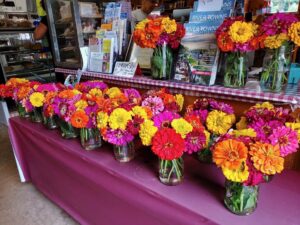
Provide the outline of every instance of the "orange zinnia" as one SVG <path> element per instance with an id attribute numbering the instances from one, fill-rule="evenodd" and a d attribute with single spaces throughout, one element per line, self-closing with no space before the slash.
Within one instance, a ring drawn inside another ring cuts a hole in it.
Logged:
<path id="1" fill-rule="evenodd" d="M 141 31 L 140 36 L 140 38 L 142 45 L 140 46 L 144 47 L 149 48 L 156 48 L 156 44 L 159 38 L 159 34 L 158 32 L 150 31 Z"/>
<path id="2" fill-rule="evenodd" d="M 162 26 L 162 18 L 160 17 L 161 18 L 157 18 L 149 21 L 146 27 L 146 30 L 150 32 L 160 33 L 158 34 L 160 35 L 163 29 Z"/>
<path id="3" fill-rule="evenodd" d="M 234 47 L 234 46 L 233 42 L 230 37 L 227 33 L 222 33 L 218 36 L 217 40 L 218 46 L 222 51 L 227 52 L 232 51 Z"/>
<path id="4" fill-rule="evenodd" d="M 59 93 L 58 96 L 61 98 L 68 99 L 72 99 L 75 95 L 73 91 L 68 89 L 69 90 L 64 90 Z"/>
<path id="5" fill-rule="evenodd" d="M 217 143 L 213 151 L 213 160 L 216 164 L 217 166 L 234 170 L 241 168 L 242 162 L 245 162 L 247 158 L 248 150 L 244 143 L 240 141 L 229 139 Z"/>
<path id="6" fill-rule="evenodd" d="M 17 98 L 18 100 L 22 100 L 22 99 L 26 98 L 31 90 L 32 89 L 28 86 L 24 85 L 25 86 L 21 86 L 18 91 L 17 94 Z"/>
<path id="7" fill-rule="evenodd" d="M 129 101 L 127 97 L 122 93 L 120 94 L 114 98 L 111 99 L 112 102 L 115 107 L 119 107 L 118 106 L 123 104 Z"/>
<path id="8" fill-rule="evenodd" d="M 280 152 L 279 145 L 274 146 L 270 144 L 266 143 L 263 143 L 257 142 L 255 143 L 250 145 L 250 149 L 249 154 L 251 155 L 251 159 L 253 162 L 254 167 L 258 170 L 268 175 L 274 175 L 275 173 L 279 173 L 283 170 L 284 166 L 284 159 L 280 156 Z"/>
<path id="9" fill-rule="evenodd" d="M 71 123 L 73 127 L 80 128 L 85 128 L 89 120 L 89 118 L 83 110 L 79 110 L 81 111 L 77 111 L 72 115 L 71 119 Z"/>
<path id="10" fill-rule="evenodd" d="M 98 111 L 102 111 L 107 113 L 111 111 L 112 111 L 113 107 L 114 108 L 112 103 L 110 99 L 100 98 L 98 98 L 96 102 L 98 106 Z"/>

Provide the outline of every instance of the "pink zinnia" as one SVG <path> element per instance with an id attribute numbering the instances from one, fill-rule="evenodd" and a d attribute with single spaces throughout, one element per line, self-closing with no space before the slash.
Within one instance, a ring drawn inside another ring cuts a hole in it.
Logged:
<path id="1" fill-rule="evenodd" d="M 254 123 L 252 123 L 249 127 L 254 129 L 257 135 L 257 139 L 260 141 L 264 142 L 269 143 L 269 139 L 268 139 L 271 134 L 272 134 L 274 129 L 278 127 L 282 126 L 282 122 L 281 124 L 280 122 L 275 120 L 267 122 L 261 119 L 260 119 Z"/>
<path id="2" fill-rule="evenodd" d="M 247 186 L 254 186 L 264 182 L 264 178 L 262 173 L 254 168 L 254 167 L 251 161 L 249 160 L 247 160 L 247 164 L 249 172 L 249 176 L 247 180 L 243 184 Z"/>
<path id="3" fill-rule="evenodd" d="M 185 152 L 189 153 L 187 154 L 192 154 L 193 152 L 197 152 L 203 148 L 203 147 L 206 143 L 206 137 L 204 133 L 205 132 L 193 131 L 188 134 L 187 135 L 185 139 L 185 147 L 186 145 Z"/>
<path id="4" fill-rule="evenodd" d="M 127 131 L 125 129 L 124 131 L 119 129 L 116 130 L 108 129 L 106 133 L 106 138 L 109 143 L 120 146 L 124 145 L 130 142 L 134 139 L 134 136 Z"/>
<path id="5" fill-rule="evenodd" d="M 37 91 L 40 92 L 55 92 L 59 90 L 55 83 L 48 83 L 46 84 L 42 84 L 38 86 Z"/>
<path id="6" fill-rule="evenodd" d="M 175 119 L 181 118 L 180 117 L 180 115 L 176 113 L 168 111 L 164 111 L 164 112 L 159 114 L 155 116 L 154 115 L 153 121 L 155 126 L 159 128 L 163 128 L 170 127 L 171 122 Z"/>
<path id="7" fill-rule="evenodd" d="M 218 110 L 224 112 L 228 114 L 233 114 L 234 112 L 233 108 L 230 105 L 223 102 L 219 102 L 215 100 L 210 100 L 210 107 L 213 109 Z"/>
<path id="8" fill-rule="evenodd" d="M 164 110 L 164 106 L 163 101 L 161 98 L 154 96 L 150 96 L 148 97 L 142 102 L 142 106 L 145 106 L 150 107 L 151 111 L 152 111 L 153 115 L 156 115 Z"/>
<path id="9" fill-rule="evenodd" d="M 271 16 L 267 17 L 267 18 L 261 25 L 261 31 L 266 34 L 269 35 L 273 35 L 283 33 L 287 33 L 289 28 L 291 24 L 298 21 L 297 17 L 293 14 L 281 13 L 276 13 Z"/>
<path id="10" fill-rule="evenodd" d="M 139 104 L 141 100 L 141 96 L 139 92 L 135 89 L 131 88 L 132 89 L 125 89 L 123 90 L 124 94 L 129 100 L 130 103 L 133 103 L 137 105 Z"/>
<path id="11" fill-rule="evenodd" d="M 297 134 L 295 131 L 290 128 L 283 126 L 282 126 L 273 130 L 273 134 L 269 137 L 269 141 L 270 140 L 272 145 L 276 145 L 278 144 L 280 148 L 280 155 L 283 157 L 294 152 L 296 152 L 299 146 L 298 143 Z"/>

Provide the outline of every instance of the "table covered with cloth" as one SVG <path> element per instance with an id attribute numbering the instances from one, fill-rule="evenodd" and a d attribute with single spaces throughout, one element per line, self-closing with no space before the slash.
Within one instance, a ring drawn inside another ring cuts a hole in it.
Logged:
<path id="1" fill-rule="evenodd" d="M 48 130 L 41 124 L 34 124 L 27 120 L 16 117 L 9 120 L 9 133 L 15 156 L 24 175 L 26 181 L 30 182 L 48 198 L 62 208 L 81 224 L 118 225 L 190 225 L 217 224 L 232 225 L 239 224 L 247 225 L 260 224 L 293 225 L 300 224 L 300 171 L 287 171 L 275 177 L 270 183 L 260 185 L 258 204 L 256 211 L 248 216 L 238 216 L 231 213 L 226 209 L 223 202 L 224 192 L 224 179 L 220 170 L 213 165 L 202 164 L 193 156 L 184 156 L 185 175 L 183 183 L 177 186 L 167 186 L 161 183 L 158 178 L 158 159 L 146 148 L 140 148 L 132 161 L 127 163 L 120 163 L 114 159 L 112 145 L 106 144 L 94 151 L 87 151 L 81 148 L 79 139 L 66 140 L 60 137 L 59 130 Z"/>

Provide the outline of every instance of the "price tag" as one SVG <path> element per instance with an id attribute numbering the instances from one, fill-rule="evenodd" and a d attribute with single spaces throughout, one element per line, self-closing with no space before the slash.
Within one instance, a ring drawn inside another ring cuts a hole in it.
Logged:
<path id="1" fill-rule="evenodd" d="M 128 77 L 132 78 L 135 74 L 137 67 L 137 63 L 135 62 L 116 62 L 113 74 L 117 76 Z"/>

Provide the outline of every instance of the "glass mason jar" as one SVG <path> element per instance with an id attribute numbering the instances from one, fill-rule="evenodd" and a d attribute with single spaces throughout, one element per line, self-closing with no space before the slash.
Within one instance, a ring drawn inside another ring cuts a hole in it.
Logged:
<path id="1" fill-rule="evenodd" d="M 263 91 L 276 92 L 280 92 L 282 89 L 284 84 L 287 80 L 287 76 L 291 61 L 291 45 L 282 45 L 282 46 L 276 49 L 267 49 L 263 64 L 263 72 L 262 72 L 260 81 L 261 87 Z"/>
<path id="2" fill-rule="evenodd" d="M 59 119 L 59 124 L 58 122 L 61 132 L 61 136 L 66 139 L 69 139 L 78 137 L 78 129 L 74 128 L 70 123 L 66 122 L 61 119 Z"/>
<path id="3" fill-rule="evenodd" d="M 179 184 L 183 181 L 184 175 L 184 161 L 182 157 L 180 157 L 180 158 L 172 160 L 167 160 L 159 159 L 159 178 L 162 183 L 171 186 Z"/>
<path id="4" fill-rule="evenodd" d="M 173 60 L 173 56 L 172 49 L 165 44 L 167 43 L 165 43 L 161 46 L 157 46 L 154 50 L 153 55 L 151 58 L 151 74 L 154 79 L 163 80 L 169 80 L 171 77 L 172 64 Z"/>
<path id="5" fill-rule="evenodd" d="M 101 136 L 99 130 L 95 128 L 81 128 L 80 131 L 80 138 L 82 147 L 86 150 L 92 150 L 102 146 Z"/>
<path id="6" fill-rule="evenodd" d="M 227 208 L 233 213 L 239 215 L 249 215 L 253 212 L 254 212 L 257 206 L 259 187 L 258 185 L 252 186 L 246 186 L 241 183 L 229 181 L 230 180 L 226 180 L 225 183 L 226 194 L 225 195 L 224 202 Z"/>
<path id="7" fill-rule="evenodd" d="M 30 118 L 32 122 L 39 123 L 43 122 L 42 110 L 40 106 L 39 108 L 35 108 L 31 111 L 33 112 L 30 112 Z"/>
<path id="8" fill-rule="evenodd" d="M 17 111 L 19 115 L 19 117 L 24 118 L 29 118 L 30 116 L 29 112 L 26 111 L 25 107 L 23 107 L 21 103 L 17 102 L 16 103 Z"/>
<path id="9" fill-rule="evenodd" d="M 122 162 L 127 162 L 131 161 L 134 157 L 135 155 L 135 151 L 134 142 L 132 141 L 124 145 L 119 146 L 117 145 L 113 145 L 114 154 L 117 161 Z"/>
<path id="10" fill-rule="evenodd" d="M 44 115 L 44 124 L 46 128 L 51 129 L 56 129 L 58 127 L 57 122 L 55 116 L 45 117 Z"/>
<path id="11" fill-rule="evenodd" d="M 225 71 L 224 80 L 224 86 L 227 87 L 239 88 L 245 86 L 247 78 L 247 57 L 246 53 L 243 53 L 238 51 L 236 52 L 231 52 L 226 55 L 225 60 L 225 64 L 224 73 Z"/>

